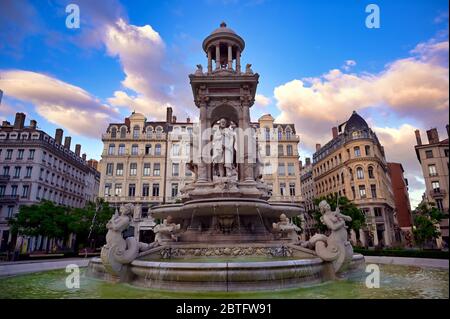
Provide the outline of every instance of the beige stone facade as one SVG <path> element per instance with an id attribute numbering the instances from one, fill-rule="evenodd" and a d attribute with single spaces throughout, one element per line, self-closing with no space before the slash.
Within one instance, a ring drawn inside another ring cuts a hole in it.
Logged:
<path id="1" fill-rule="evenodd" d="M 188 182 L 192 182 L 193 178 L 192 173 L 185 169 L 189 154 L 190 139 L 193 125 L 190 121 L 178 122 L 172 114 L 172 110 L 168 108 L 166 122 L 148 122 L 143 114 L 134 113 L 122 123 L 111 123 L 102 138 L 104 145 L 101 161 L 99 165 L 102 175 L 100 186 L 100 196 L 115 206 L 128 202 L 132 202 L 142 206 L 144 215 L 153 204 L 176 202 L 180 189 Z"/>
<path id="2" fill-rule="evenodd" d="M 299 143 L 299 137 L 296 133 L 294 124 L 280 124 L 274 122 L 274 118 L 271 115 L 267 114 L 259 118 L 258 123 L 252 123 L 253 127 L 257 130 L 259 153 L 262 159 L 261 164 L 263 167 L 263 179 L 272 189 L 272 195 L 269 201 L 276 201 L 300 203 L 302 200 L 301 188 L 299 178 L 300 174 L 298 149 Z"/>
<path id="3" fill-rule="evenodd" d="M 426 187 L 424 198 L 427 202 L 434 203 L 437 208 L 443 212 L 448 213 L 449 211 L 449 139 L 439 140 L 438 132 L 436 128 L 427 131 L 428 144 L 423 144 L 421 138 L 419 129 L 415 131 L 417 143 L 415 149 L 417 157 L 421 165 Z M 442 247 L 444 242 L 444 246 L 448 246 L 448 218 L 440 223 L 441 238 L 437 242 L 438 247 Z M 448 124 L 447 126 L 447 136 L 448 134 Z"/>
<path id="4" fill-rule="evenodd" d="M 392 246 L 401 240 L 399 231 L 394 213 L 395 206 L 391 183 L 383 147 L 380 143 L 376 135 L 368 126 L 364 119 L 354 112 L 348 121 L 333 129 L 333 139 L 323 146 L 317 145 L 317 149 L 313 156 L 313 175 L 315 186 L 315 196 L 319 197 L 335 193 L 341 196 L 345 196 L 365 212 L 368 227 L 359 234 L 363 244 L 369 246 Z"/>

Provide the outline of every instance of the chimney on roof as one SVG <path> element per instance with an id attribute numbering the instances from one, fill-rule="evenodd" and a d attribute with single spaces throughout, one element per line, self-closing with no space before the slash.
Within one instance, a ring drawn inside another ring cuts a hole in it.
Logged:
<path id="1" fill-rule="evenodd" d="M 447 124 L 446 127 L 448 138 L 449 136 L 449 124 Z"/>
<path id="2" fill-rule="evenodd" d="M 332 135 L 333 139 L 337 138 L 338 134 L 338 129 L 337 127 L 333 127 L 332 130 Z"/>
<path id="3" fill-rule="evenodd" d="M 24 128 L 25 118 L 26 117 L 24 113 L 16 113 L 15 118 L 14 125 L 14 129 L 22 129 Z"/>
<path id="4" fill-rule="evenodd" d="M 76 156 L 78 156 L 79 158 L 81 151 L 81 146 L 80 144 L 76 144 L 75 147 L 75 152 Z"/>
<path id="5" fill-rule="evenodd" d="M 415 132 L 416 139 L 417 145 L 420 145 L 418 146 L 422 145 L 421 135 L 420 134 L 420 130 L 416 129 Z"/>
<path id="6" fill-rule="evenodd" d="M 55 140 L 56 144 L 57 144 L 61 145 L 62 143 L 63 131 L 61 128 L 57 128 L 55 132 Z"/>
<path id="7" fill-rule="evenodd" d="M 439 137 L 438 132 L 436 128 L 434 128 L 427 131 L 427 135 L 429 143 L 430 144 L 440 143 L 439 142 Z"/>
<path id="8" fill-rule="evenodd" d="M 317 143 L 316 146 L 316 151 L 320 150 L 321 146 L 321 144 Z"/>
<path id="9" fill-rule="evenodd" d="M 309 166 L 311 164 L 311 160 L 308 156 L 306 159 L 306 166 Z"/>
<path id="10" fill-rule="evenodd" d="M 98 161 L 93 159 L 91 159 L 87 161 L 87 164 L 88 166 L 93 168 L 97 170 L 98 168 Z"/>
<path id="11" fill-rule="evenodd" d="M 171 107 L 167 107 L 166 120 L 167 123 L 171 123 L 172 119 L 173 111 Z"/>
<path id="12" fill-rule="evenodd" d="M 37 127 L 37 121 L 35 120 L 30 120 L 29 128 L 30 127 L 32 129 L 36 129 Z"/>
<path id="13" fill-rule="evenodd" d="M 176 123 L 177 121 L 177 120 L 176 116 L 172 116 L 172 123 Z"/>
<path id="14" fill-rule="evenodd" d="M 301 170 L 303 167 L 303 163 L 300 159 L 299 162 L 299 166 Z"/>
<path id="15" fill-rule="evenodd" d="M 83 161 L 86 161 L 86 153 L 83 153 L 82 156 Z"/>
<path id="16" fill-rule="evenodd" d="M 71 138 L 70 136 L 66 136 L 64 142 L 64 146 L 65 148 L 70 150 L 71 142 Z"/>
<path id="17" fill-rule="evenodd" d="M 131 123 L 130 125 L 130 120 L 127 116 L 125 119 L 125 124 L 129 129 L 130 127 Z"/>
<path id="18" fill-rule="evenodd" d="M 190 117 L 187 117 L 186 122 L 189 123 L 190 123 L 191 120 Z"/>

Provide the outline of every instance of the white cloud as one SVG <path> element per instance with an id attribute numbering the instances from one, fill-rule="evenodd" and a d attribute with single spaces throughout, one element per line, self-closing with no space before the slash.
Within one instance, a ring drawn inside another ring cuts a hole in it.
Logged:
<path id="1" fill-rule="evenodd" d="M 163 119 L 167 106 L 175 107 L 175 112 L 182 112 L 186 100 L 193 106 L 191 95 L 186 78 L 187 70 L 178 64 L 172 64 L 166 52 L 166 46 L 160 35 L 150 25 L 140 26 L 131 25 L 120 19 L 113 25 L 108 25 L 104 40 L 108 54 L 118 57 L 126 76 L 122 83 L 123 87 L 135 93 L 132 94 L 119 89 L 108 101 L 114 106 L 127 107 L 131 110 L 143 113 L 151 118 Z M 183 74 L 183 81 L 180 79 Z"/>
<path id="2" fill-rule="evenodd" d="M 34 104 L 38 114 L 45 118 L 50 122 L 63 127 L 76 134 L 99 138 L 101 133 L 106 129 L 107 125 L 116 114 L 113 109 L 103 104 L 97 99 L 81 88 L 67 83 L 50 76 L 34 72 L 19 70 L 1 70 L 0 85 L 6 96 L 22 101 Z"/>
<path id="3" fill-rule="evenodd" d="M 263 108 L 267 106 L 272 102 L 271 99 L 261 94 L 256 94 L 255 97 L 255 106 L 263 107 Z"/>
<path id="4" fill-rule="evenodd" d="M 386 66 L 382 72 L 375 74 L 366 73 L 350 74 L 334 69 L 319 77 L 296 79 L 283 84 L 274 89 L 276 104 L 281 112 L 276 121 L 281 122 L 294 122 L 301 136 L 303 150 L 314 152 L 315 143 L 326 143 L 331 137 L 330 128 L 347 120 L 353 110 L 377 109 L 381 112 L 388 110 L 406 122 L 413 120 L 419 124 L 420 128 L 441 127 L 448 122 L 449 99 L 448 42 L 431 40 L 425 43 L 421 43 L 412 50 L 410 57 L 394 61 Z M 422 174 L 414 152 L 414 126 L 402 123 L 398 128 L 387 128 L 379 125 L 377 129 L 381 143 L 385 146 L 388 160 L 402 163 L 411 184 L 412 194 L 418 194 L 423 187 L 418 178 Z M 350 66 L 355 63 L 349 61 L 344 66 Z"/>

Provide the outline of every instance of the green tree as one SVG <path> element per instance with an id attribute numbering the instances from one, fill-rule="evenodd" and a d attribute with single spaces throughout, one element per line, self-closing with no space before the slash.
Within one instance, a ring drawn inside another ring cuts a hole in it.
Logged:
<path id="1" fill-rule="evenodd" d="M 107 202 L 99 198 L 96 203 L 90 202 L 83 208 L 78 208 L 72 209 L 69 227 L 70 231 L 76 234 L 76 241 L 75 248 L 77 251 L 81 244 L 85 247 L 90 246 L 92 243 L 94 247 L 99 243 L 104 242 L 104 239 L 107 232 L 106 224 L 110 219 L 114 212 Z"/>
<path id="2" fill-rule="evenodd" d="M 303 232 L 302 221 L 300 217 L 298 216 L 293 216 L 291 220 L 293 224 L 294 224 L 298 227 L 300 228 L 300 232 Z"/>
<path id="3" fill-rule="evenodd" d="M 19 213 L 8 221 L 13 234 L 20 234 L 28 236 L 38 236 L 40 235 L 44 237 L 66 240 L 70 234 L 68 224 L 71 217 L 68 209 L 62 206 L 58 206 L 50 201 L 42 201 L 41 203 L 29 206 L 23 206 L 19 209 Z M 44 247 L 48 251 L 50 247 Z"/>
<path id="4" fill-rule="evenodd" d="M 440 233 L 437 226 L 441 220 L 448 216 L 436 208 L 433 203 L 422 202 L 418 206 L 413 213 L 414 221 L 413 234 L 415 242 L 419 246 L 423 249 L 426 244 L 436 239 L 440 236 Z"/>
<path id="5" fill-rule="evenodd" d="M 341 213 L 349 216 L 352 218 L 352 222 L 347 222 L 348 230 L 354 230 L 358 244 L 360 242 L 359 231 L 366 225 L 366 221 L 364 213 L 352 202 L 344 196 L 338 198 L 337 194 L 329 194 L 329 195 L 320 197 L 314 199 L 314 203 L 316 208 L 322 200 L 326 200 L 329 205 L 334 212 L 338 204 Z M 323 233 L 327 231 L 327 227 L 320 221 L 321 213 L 317 208 L 312 215 L 316 221 L 317 227 L 319 232 Z"/>

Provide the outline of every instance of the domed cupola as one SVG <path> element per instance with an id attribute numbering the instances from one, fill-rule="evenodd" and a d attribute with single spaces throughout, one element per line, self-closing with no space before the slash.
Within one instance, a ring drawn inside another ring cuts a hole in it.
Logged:
<path id="1" fill-rule="evenodd" d="M 227 26 L 225 22 L 222 22 L 219 28 L 215 29 L 203 42 L 203 49 L 207 55 L 208 59 L 208 74 L 215 72 L 220 72 L 224 71 L 240 73 L 241 71 L 241 67 L 240 62 L 241 54 L 245 47 L 245 43 L 243 39 Z M 212 61 L 215 61 L 215 67 L 213 71 Z"/>
<path id="2" fill-rule="evenodd" d="M 365 131 L 369 130 L 369 127 L 367 123 L 360 115 L 355 112 L 357 111 L 353 111 L 352 115 L 346 123 L 344 132 L 347 134 L 351 134 L 352 132 L 359 131 Z"/>

